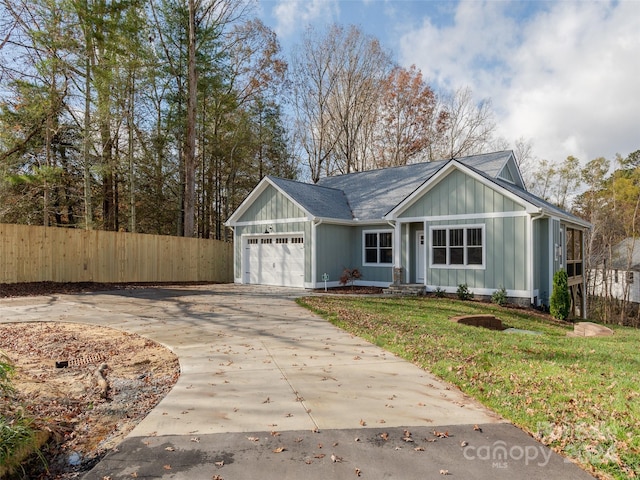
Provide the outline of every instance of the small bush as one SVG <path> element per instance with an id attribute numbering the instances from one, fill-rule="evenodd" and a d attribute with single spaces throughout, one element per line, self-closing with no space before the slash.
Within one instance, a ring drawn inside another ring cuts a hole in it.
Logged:
<path id="1" fill-rule="evenodd" d="M 470 290 L 467 285 L 468 284 L 460 284 L 457 289 L 457 295 L 459 299 L 464 301 L 467 300 L 472 299 L 474 295 Z"/>
<path id="2" fill-rule="evenodd" d="M 433 292 L 435 296 L 439 298 L 443 298 L 446 296 L 446 292 L 445 290 L 440 288 L 441 287 L 437 287 Z"/>
<path id="3" fill-rule="evenodd" d="M 340 275 L 339 283 L 343 285 L 347 285 L 348 284 L 352 286 L 355 280 L 362 278 L 362 273 L 357 269 L 351 269 L 345 268 L 341 276 Z"/>
<path id="4" fill-rule="evenodd" d="M 14 373 L 14 367 L 7 356 L 0 350 L 0 397 L 4 397 L 0 414 L 0 478 L 14 473 L 18 470 L 23 459 L 35 452 L 44 462 L 44 458 L 39 450 L 39 442 L 40 437 L 32 425 L 32 420 L 22 416 L 20 410 L 8 409 L 4 405 L 13 405 L 12 396 L 14 390 L 11 384 L 11 378 Z M 6 403 L 7 398 L 11 401 Z"/>
<path id="5" fill-rule="evenodd" d="M 491 299 L 492 302 L 500 306 L 506 305 L 507 301 L 507 294 L 506 289 L 502 286 L 492 294 Z"/>
<path id="6" fill-rule="evenodd" d="M 561 269 L 554 274 L 553 281 L 553 288 L 550 300 L 550 313 L 552 317 L 562 320 L 566 320 L 569 315 L 571 307 L 571 300 L 568 285 L 568 277 L 566 272 Z"/>
<path id="7" fill-rule="evenodd" d="M 9 357 L 2 351 L 0 349 L 0 395 L 8 395 L 13 392 L 13 388 L 11 384 L 11 377 L 14 375 L 15 371 L 14 367 L 10 361 Z"/>

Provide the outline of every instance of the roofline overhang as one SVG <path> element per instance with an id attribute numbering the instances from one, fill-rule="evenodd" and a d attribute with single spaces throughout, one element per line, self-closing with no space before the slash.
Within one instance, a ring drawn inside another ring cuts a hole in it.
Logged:
<path id="1" fill-rule="evenodd" d="M 454 159 L 450 160 L 428 179 L 401 202 L 397 205 L 384 216 L 384 220 L 394 220 L 407 209 L 416 201 L 423 196 L 443 178 L 455 169 L 459 170 L 492 189 L 497 190 L 506 197 L 518 204 L 524 207 L 526 212 L 530 214 L 535 214 L 541 209 L 521 197 L 513 193 L 496 183 L 491 181 L 479 174 L 473 169 Z"/>
<path id="2" fill-rule="evenodd" d="M 274 187 L 277 190 L 303 212 L 306 217 L 312 220 L 314 217 L 311 213 L 292 197 L 275 183 L 269 176 L 265 176 L 244 200 L 227 220 L 224 225 L 228 227 L 232 227 L 238 223 L 240 217 L 246 212 L 248 208 L 255 200 L 262 193 L 270 186 Z"/>
<path id="3" fill-rule="evenodd" d="M 566 215 L 558 214 L 558 212 L 554 212 L 544 208 L 539 208 L 540 213 L 544 216 L 551 218 L 556 218 L 566 224 L 569 224 L 573 226 L 577 226 L 584 229 L 592 229 L 593 225 L 589 222 L 583 220 L 577 217 L 573 217 Z"/>

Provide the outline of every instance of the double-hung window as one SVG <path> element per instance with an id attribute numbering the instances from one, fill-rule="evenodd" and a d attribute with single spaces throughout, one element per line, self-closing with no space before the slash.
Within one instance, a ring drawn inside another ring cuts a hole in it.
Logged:
<path id="1" fill-rule="evenodd" d="M 437 268 L 462 268 L 466 267 L 475 268 L 483 268 L 485 255 L 485 232 L 484 225 L 458 225 L 454 226 L 445 226 L 431 227 L 431 265 Z"/>
<path id="2" fill-rule="evenodd" d="M 365 265 L 387 265 L 393 263 L 393 231 L 363 231 L 363 243 L 364 247 L 363 258 Z"/>

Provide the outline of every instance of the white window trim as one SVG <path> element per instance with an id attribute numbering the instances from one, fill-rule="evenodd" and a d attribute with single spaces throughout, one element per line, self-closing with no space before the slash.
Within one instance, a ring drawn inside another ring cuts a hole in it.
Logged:
<path id="1" fill-rule="evenodd" d="M 429 268 L 437 269 L 476 270 L 482 270 L 486 269 L 486 251 L 487 247 L 486 228 L 485 224 L 457 224 L 452 225 L 435 225 L 429 226 L 428 249 L 428 264 Z M 476 229 L 480 228 L 482 232 L 482 265 L 467 265 L 467 229 Z M 464 241 L 463 249 L 464 255 L 464 264 L 449 264 L 450 247 L 449 244 L 449 229 L 464 229 L 463 237 Z M 447 242 L 446 248 L 447 264 L 433 264 L 433 230 L 447 230 L 446 238 Z"/>
<path id="2" fill-rule="evenodd" d="M 394 230 L 390 229 L 377 229 L 373 230 L 362 230 L 362 266 L 379 267 L 387 267 L 385 268 L 393 267 L 393 261 L 395 250 L 395 245 Z M 392 240 L 392 247 L 391 245 L 392 253 L 392 261 L 388 263 L 384 263 L 376 262 L 377 263 L 366 262 L 366 234 L 373 234 L 378 234 L 378 244 L 377 248 L 378 254 L 378 260 L 380 257 L 380 250 L 379 233 L 390 233 Z"/>

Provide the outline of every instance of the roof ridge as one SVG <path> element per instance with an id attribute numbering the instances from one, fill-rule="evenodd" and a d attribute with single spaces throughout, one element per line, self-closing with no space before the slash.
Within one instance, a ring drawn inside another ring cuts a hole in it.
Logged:
<path id="1" fill-rule="evenodd" d="M 460 157 L 454 157 L 447 159 L 432 160 L 401 165 L 397 165 L 366 170 L 323 177 L 318 181 L 347 176 L 353 176 L 362 174 L 366 174 L 374 172 L 393 170 L 414 167 L 419 165 L 436 164 L 440 163 L 445 164 L 453 160 L 463 163 L 465 159 L 469 159 L 475 157 L 503 154 L 508 153 L 513 154 L 513 150 L 501 150 L 499 151 L 468 155 Z"/>
<path id="2" fill-rule="evenodd" d="M 332 190 L 344 193 L 342 189 L 316 184 L 318 183 L 311 183 L 297 180 L 289 179 L 284 178 L 271 175 L 265 176 L 272 180 L 289 182 L 310 187 L 316 187 L 325 189 Z"/>

